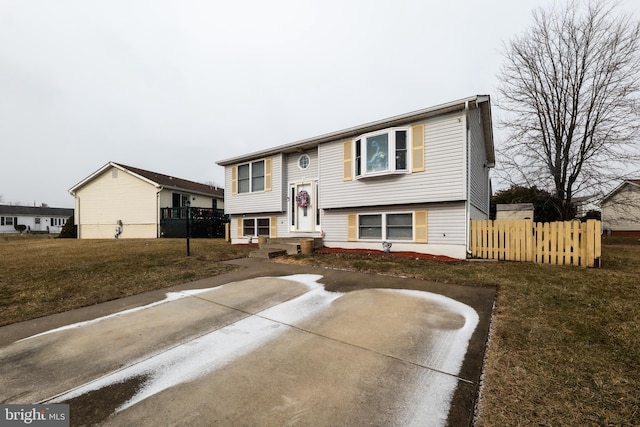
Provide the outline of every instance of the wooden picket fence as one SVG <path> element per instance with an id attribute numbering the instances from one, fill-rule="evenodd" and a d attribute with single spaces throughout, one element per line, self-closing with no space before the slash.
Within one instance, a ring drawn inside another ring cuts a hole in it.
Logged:
<path id="1" fill-rule="evenodd" d="M 477 258 L 516 261 L 526 261 L 544 264 L 562 264 L 586 267 L 599 267 L 601 254 L 601 223 L 597 220 L 556 222 L 548 223 L 535 223 L 531 220 L 471 220 L 470 233 L 470 244 L 473 257 Z"/>

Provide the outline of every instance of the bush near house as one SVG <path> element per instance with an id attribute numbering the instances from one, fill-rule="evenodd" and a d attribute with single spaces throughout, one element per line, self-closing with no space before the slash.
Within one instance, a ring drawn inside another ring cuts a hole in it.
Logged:
<path id="1" fill-rule="evenodd" d="M 71 215 L 67 220 L 63 227 L 62 228 L 58 236 L 58 238 L 77 238 L 77 225 L 75 225 L 74 220 L 74 215 Z"/>

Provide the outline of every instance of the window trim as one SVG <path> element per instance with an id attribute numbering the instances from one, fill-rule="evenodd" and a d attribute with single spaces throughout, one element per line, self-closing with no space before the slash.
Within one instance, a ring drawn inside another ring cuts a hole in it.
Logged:
<path id="1" fill-rule="evenodd" d="M 303 154 L 298 157 L 297 165 L 299 170 L 308 170 L 311 164 L 311 159 L 309 155 L 307 154 Z M 303 167 L 302 162 L 303 159 L 306 159 L 306 166 Z"/>
<path id="2" fill-rule="evenodd" d="M 242 163 L 235 166 L 236 170 L 236 187 L 238 195 L 245 194 L 255 193 L 259 193 L 267 191 L 268 176 L 267 165 L 267 159 L 260 159 L 256 160 Z M 262 176 L 254 176 L 254 165 L 258 163 L 262 163 Z M 258 190 L 254 190 L 254 179 L 262 177 L 262 189 Z M 241 179 L 240 176 L 240 168 L 247 165 L 248 169 L 248 177 Z M 241 191 L 241 181 L 248 181 L 248 191 Z"/>
<path id="3" fill-rule="evenodd" d="M 362 241 L 377 242 L 388 241 L 401 243 L 406 242 L 416 242 L 416 225 L 415 220 L 416 218 L 415 211 L 403 211 L 393 212 L 386 211 L 384 212 L 375 212 L 357 213 L 357 221 L 356 228 L 358 241 Z M 388 235 L 388 215 L 411 215 L 411 238 L 407 239 L 389 238 Z M 381 238 L 365 238 L 361 237 L 361 216 L 375 216 L 380 214 L 381 218 Z"/>
<path id="4" fill-rule="evenodd" d="M 353 147 L 352 158 L 354 159 L 353 172 L 356 179 L 399 174 L 410 174 L 412 171 L 411 165 L 412 159 L 411 160 L 412 153 L 409 145 L 412 140 L 412 128 L 408 126 L 406 127 L 395 127 L 367 133 L 359 135 L 353 139 Z M 387 135 L 387 168 L 384 170 L 367 172 L 366 160 L 369 156 L 367 152 L 367 140 L 382 135 Z M 397 158 L 399 149 L 397 147 L 397 138 L 398 132 L 405 132 L 405 146 L 400 151 L 404 152 L 405 160 L 405 165 L 404 169 L 397 169 Z M 392 157 L 389 153 L 393 153 Z"/>
<path id="5" fill-rule="evenodd" d="M 242 237 L 259 237 L 264 236 L 269 237 L 271 236 L 272 218 L 270 217 L 252 217 L 248 218 L 244 217 L 246 218 L 242 218 Z M 245 228 L 253 228 L 253 234 L 249 234 L 245 233 Z M 245 227 L 245 221 L 250 221 L 254 224 L 250 227 Z M 259 221 L 267 221 L 267 225 L 259 226 Z M 265 234 L 260 234 L 260 229 L 266 230 L 268 232 Z"/>

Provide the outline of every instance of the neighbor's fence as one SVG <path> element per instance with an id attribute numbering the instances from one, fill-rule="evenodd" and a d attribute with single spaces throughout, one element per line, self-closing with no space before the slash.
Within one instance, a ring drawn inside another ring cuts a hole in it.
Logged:
<path id="1" fill-rule="evenodd" d="M 470 233 L 470 243 L 472 255 L 477 258 L 517 261 L 527 261 L 545 264 L 563 264 L 587 267 L 599 266 L 601 254 L 601 223 L 597 220 L 556 222 L 548 223 L 535 223 L 531 220 L 471 220 Z"/>

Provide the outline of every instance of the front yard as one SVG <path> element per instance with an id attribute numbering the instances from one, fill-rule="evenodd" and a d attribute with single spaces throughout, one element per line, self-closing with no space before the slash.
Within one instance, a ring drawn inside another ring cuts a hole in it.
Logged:
<path id="1" fill-rule="evenodd" d="M 441 262 L 388 256 L 338 253 L 288 257 L 279 261 L 418 278 L 427 280 L 476 286 L 497 286 L 498 291 L 491 340 L 486 361 L 482 398 L 477 426 L 530 425 L 552 426 L 561 425 L 640 425 L 640 323 L 640 246 L 637 241 L 605 241 L 601 269 L 504 262 Z M 21 236 L 0 238 L 0 325 L 12 323 L 223 273 L 231 268 L 220 261 L 246 256 L 251 247 L 231 246 L 221 240 L 191 239 L 191 257 L 186 257 L 185 240 L 179 239 L 81 241 Z"/>

